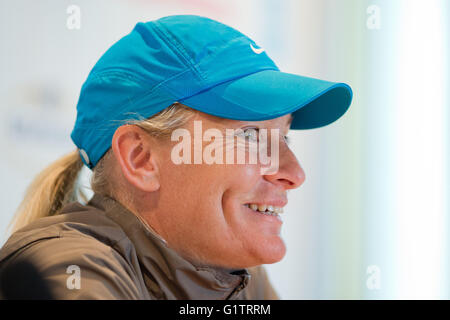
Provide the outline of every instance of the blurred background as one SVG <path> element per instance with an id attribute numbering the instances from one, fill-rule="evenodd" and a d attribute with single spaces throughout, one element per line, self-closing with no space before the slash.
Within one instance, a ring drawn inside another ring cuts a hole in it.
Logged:
<path id="1" fill-rule="evenodd" d="M 50 163 L 75 148 L 70 139 L 76 113 L 75 109 L 82 83 L 97 60 L 114 42 L 131 31 L 138 21 L 147 21 L 173 14 L 199 14 L 229 24 L 251 37 L 266 50 L 282 71 L 351 84 L 354 92 L 353 104 L 343 118 L 328 127 L 300 132 L 291 132 L 292 147 L 306 173 L 306 181 L 302 187 L 290 193 L 290 200 L 284 217 L 283 234 L 288 250 L 282 261 L 267 268 L 275 288 L 283 299 L 450 299 L 449 261 L 450 219 L 449 193 L 450 169 L 449 153 L 450 138 L 450 2 L 445 0 L 183 0 L 70 0 L 10 1 L 0 0 L 0 203 L 0 246 L 8 239 L 7 227 L 32 178 Z M 83 184 L 88 186 L 89 172 L 88 168 L 83 173 Z"/>

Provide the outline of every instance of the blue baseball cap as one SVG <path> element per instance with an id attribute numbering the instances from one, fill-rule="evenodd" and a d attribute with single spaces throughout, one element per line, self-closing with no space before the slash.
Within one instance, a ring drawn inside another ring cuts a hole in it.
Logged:
<path id="1" fill-rule="evenodd" d="M 127 120 L 148 118 L 177 102 L 205 113 L 220 117 L 245 121 L 261 121 L 275 118 L 292 113 L 291 129 L 309 129 L 321 127 L 334 122 L 346 112 L 352 100 L 352 90 L 347 84 L 332 82 L 281 72 L 265 51 L 252 40 L 234 28 L 208 18 L 194 15 L 175 15 L 144 23 L 139 22 L 130 33 L 119 40 L 106 51 L 92 69 L 82 87 L 77 107 L 77 117 L 71 136 L 85 164 L 92 169 L 110 147 L 115 130 Z"/>

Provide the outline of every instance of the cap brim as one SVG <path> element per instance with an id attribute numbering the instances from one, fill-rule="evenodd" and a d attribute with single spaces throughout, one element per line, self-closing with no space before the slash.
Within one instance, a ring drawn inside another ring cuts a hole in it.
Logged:
<path id="1" fill-rule="evenodd" d="M 179 100 L 180 103 L 203 112 L 220 117 L 245 121 L 261 121 L 275 118 L 292 113 L 293 119 L 290 129 L 309 129 L 321 127 L 330 124 L 342 116 L 350 106 L 352 98 L 352 90 L 347 84 L 330 82 L 326 81 L 273 70 L 265 70 L 223 83 L 190 97 Z"/>

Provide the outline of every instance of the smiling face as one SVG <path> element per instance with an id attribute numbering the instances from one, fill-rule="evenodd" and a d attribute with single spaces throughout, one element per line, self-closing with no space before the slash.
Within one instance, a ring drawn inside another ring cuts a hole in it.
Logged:
<path id="1" fill-rule="evenodd" d="M 264 129 L 279 129 L 279 167 L 277 173 L 269 175 L 261 174 L 261 163 L 249 164 L 247 160 L 244 164 L 209 164 L 205 163 L 195 164 L 176 164 L 171 161 L 171 151 L 177 142 L 165 141 L 156 148 L 159 186 L 157 198 L 148 211 L 140 213 L 153 229 L 167 241 L 168 245 L 192 262 L 229 268 L 244 268 L 256 265 L 278 262 L 284 256 L 286 248 L 280 234 L 282 223 L 279 217 L 251 210 L 257 206 L 263 210 L 264 206 L 283 207 L 287 202 L 287 190 L 299 187 L 304 182 L 304 173 L 283 137 L 289 129 L 290 115 L 266 121 L 250 122 L 217 118 L 203 113 L 198 113 L 184 126 L 194 137 L 194 121 L 201 120 L 203 132 L 210 128 L 216 128 L 225 134 L 226 129 Z M 235 155 L 240 146 L 236 142 Z M 205 147 L 209 142 L 202 142 Z"/>

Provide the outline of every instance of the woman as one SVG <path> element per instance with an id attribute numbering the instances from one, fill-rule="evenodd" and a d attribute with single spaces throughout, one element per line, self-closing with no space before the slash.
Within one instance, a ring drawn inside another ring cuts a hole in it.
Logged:
<path id="1" fill-rule="evenodd" d="M 286 135 L 289 129 L 309 129 L 327 125 L 342 116 L 350 105 L 352 94 L 350 86 L 280 72 L 263 48 L 237 30 L 205 17 L 182 15 L 137 24 L 132 32 L 110 47 L 93 68 L 82 88 L 77 108 L 77 118 L 71 137 L 78 149 L 57 161 L 41 173 L 31 185 L 15 217 L 14 232 L 0 252 L 0 261 L 3 296 L 7 298 L 104 299 L 277 299 L 262 265 L 282 260 L 286 249 L 280 234 L 282 211 L 287 202 L 286 191 L 299 187 L 305 179 L 303 171 L 287 144 Z M 92 187 L 94 197 L 82 205 L 76 181 L 83 164 L 93 170 Z"/>

